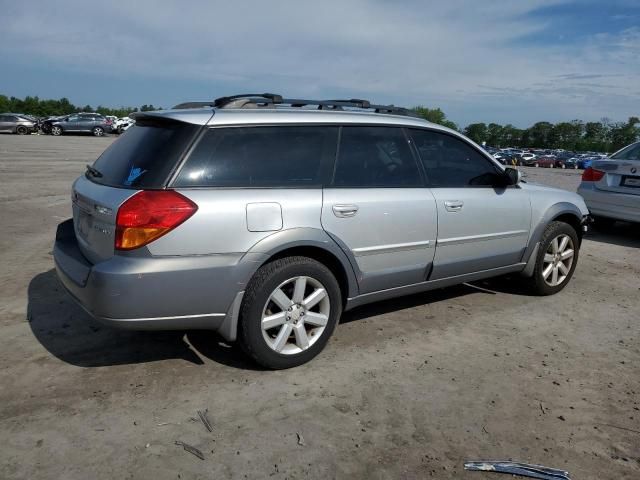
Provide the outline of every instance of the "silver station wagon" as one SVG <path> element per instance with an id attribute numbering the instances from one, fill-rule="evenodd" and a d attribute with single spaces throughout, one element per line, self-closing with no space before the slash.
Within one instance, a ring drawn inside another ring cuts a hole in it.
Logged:
<path id="1" fill-rule="evenodd" d="M 275 369 L 299 366 L 322 351 L 344 311 L 370 302 L 516 272 L 532 292 L 544 296 L 563 290 L 573 275 L 589 211 L 576 193 L 525 183 L 517 170 L 503 167 L 477 145 L 459 133 L 412 116 L 409 110 L 355 99 L 327 101 L 288 99 L 272 94 L 250 94 L 179 105 L 170 111 L 136 113 L 136 124 L 111 145 L 72 186 L 73 218 L 59 225 L 54 251 L 58 276 L 71 295 L 96 319 L 112 326 L 135 329 L 212 329 L 228 341 L 235 341 L 262 366 Z"/>

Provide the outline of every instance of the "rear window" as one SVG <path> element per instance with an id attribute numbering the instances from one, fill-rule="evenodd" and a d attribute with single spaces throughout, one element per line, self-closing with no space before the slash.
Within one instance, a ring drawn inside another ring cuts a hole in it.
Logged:
<path id="1" fill-rule="evenodd" d="M 629 146 L 612 156 L 611 155 L 611 159 L 632 160 L 640 160 L 640 143 L 636 143 L 638 144 L 633 144 Z"/>
<path id="2" fill-rule="evenodd" d="M 195 148 L 176 179 L 175 187 L 278 187 L 301 188 L 321 185 L 334 160 L 337 143 L 338 127 L 328 126 L 261 126 L 249 127 L 216 128 L 209 130 Z"/>
<path id="3" fill-rule="evenodd" d="M 121 135 L 96 161 L 93 165 L 103 176 L 88 175 L 89 179 L 94 182 L 110 186 L 129 188 L 159 188 L 163 187 L 178 161 L 201 127 L 180 122 L 168 121 L 151 121 L 139 120 L 136 124 Z"/>

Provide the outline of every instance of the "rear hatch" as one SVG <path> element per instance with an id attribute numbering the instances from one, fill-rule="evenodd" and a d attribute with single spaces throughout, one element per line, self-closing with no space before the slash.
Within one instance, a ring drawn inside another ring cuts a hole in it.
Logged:
<path id="1" fill-rule="evenodd" d="M 183 122 L 161 116 L 145 115 L 137 118 L 136 125 L 130 128 L 118 138 L 74 184 L 72 193 L 74 230 L 82 253 L 92 264 L 106 260 L 114 255 L 116 220 L 118 208 L 130 197 L 141 190 L 151 190 L 164 189 L 169 179 L 179 164 L 180 161 L 202 126 Z"/>
<path id="2" fill-rule="evenodd" d="M 591 165 L 593 169 L 605 172 L 605 174 L 599 181 L 595 182 L 596 189 L 606 191 L 636 195 L 640 195 L 640 142 L 629 146 L 612 155 L 610 159 L 594 161 Z"/>

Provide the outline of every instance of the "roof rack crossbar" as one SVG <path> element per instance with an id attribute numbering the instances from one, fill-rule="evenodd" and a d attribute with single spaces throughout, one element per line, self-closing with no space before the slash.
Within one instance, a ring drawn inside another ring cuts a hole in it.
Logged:
<path id="1" fill-rule="evenodd" d="M 311 100 L 309 99 L 295 99 L 283 98 L 281 95 L 269 93 L 262 93 L 258 94 L 243 94 L 221 97 L 209 102 L 190 102 L 179 104 L 173 108 L 199 108 L 207 106 L 221 108 L 242 108 L 244 106 L 238 106 L 236 100 L 246 99 L 249 104 L 255 104 L 288 106 L 297 108 L 309 106 L 316 106 L 321 110 L 325 109 L 332 110 L 344 110 L 345 108 L 362 109 L 379 113 L 402 115 L 407 116 L 417 116 L 413 111 L 405 108 L 392 105 L 380 105 L 372 104 L 368 100 L 358 99 Z"/>
<path id="2" fill-rule="evenodd" d="M 250 99 L 254 99 L 258 102 L 270 103 L 277 104 L 282 103 L 282 96 L 277 94 L 267 93 L 260 93 L 258 94 L 241 94 L 229 96 L 220 97 L 214 100 L 213 104 L 217 107 L 223 107 L 234 100 L 245 98 Z"/>

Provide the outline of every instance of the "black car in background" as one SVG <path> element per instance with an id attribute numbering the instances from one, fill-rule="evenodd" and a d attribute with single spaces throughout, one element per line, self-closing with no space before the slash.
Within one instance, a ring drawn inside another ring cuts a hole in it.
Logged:
<path id="1" fill-rule="evenodd" d="M 43 132 L 51 135 L 58 136 L 64 133 L 90 133 L 96 136 L 103 136 L 106 132 L 110 132 L 112 121 L 100 114 L 94 113 L 78 113 L 65 116 L 48 119 L 42 123 L 41 128 Z"/>

